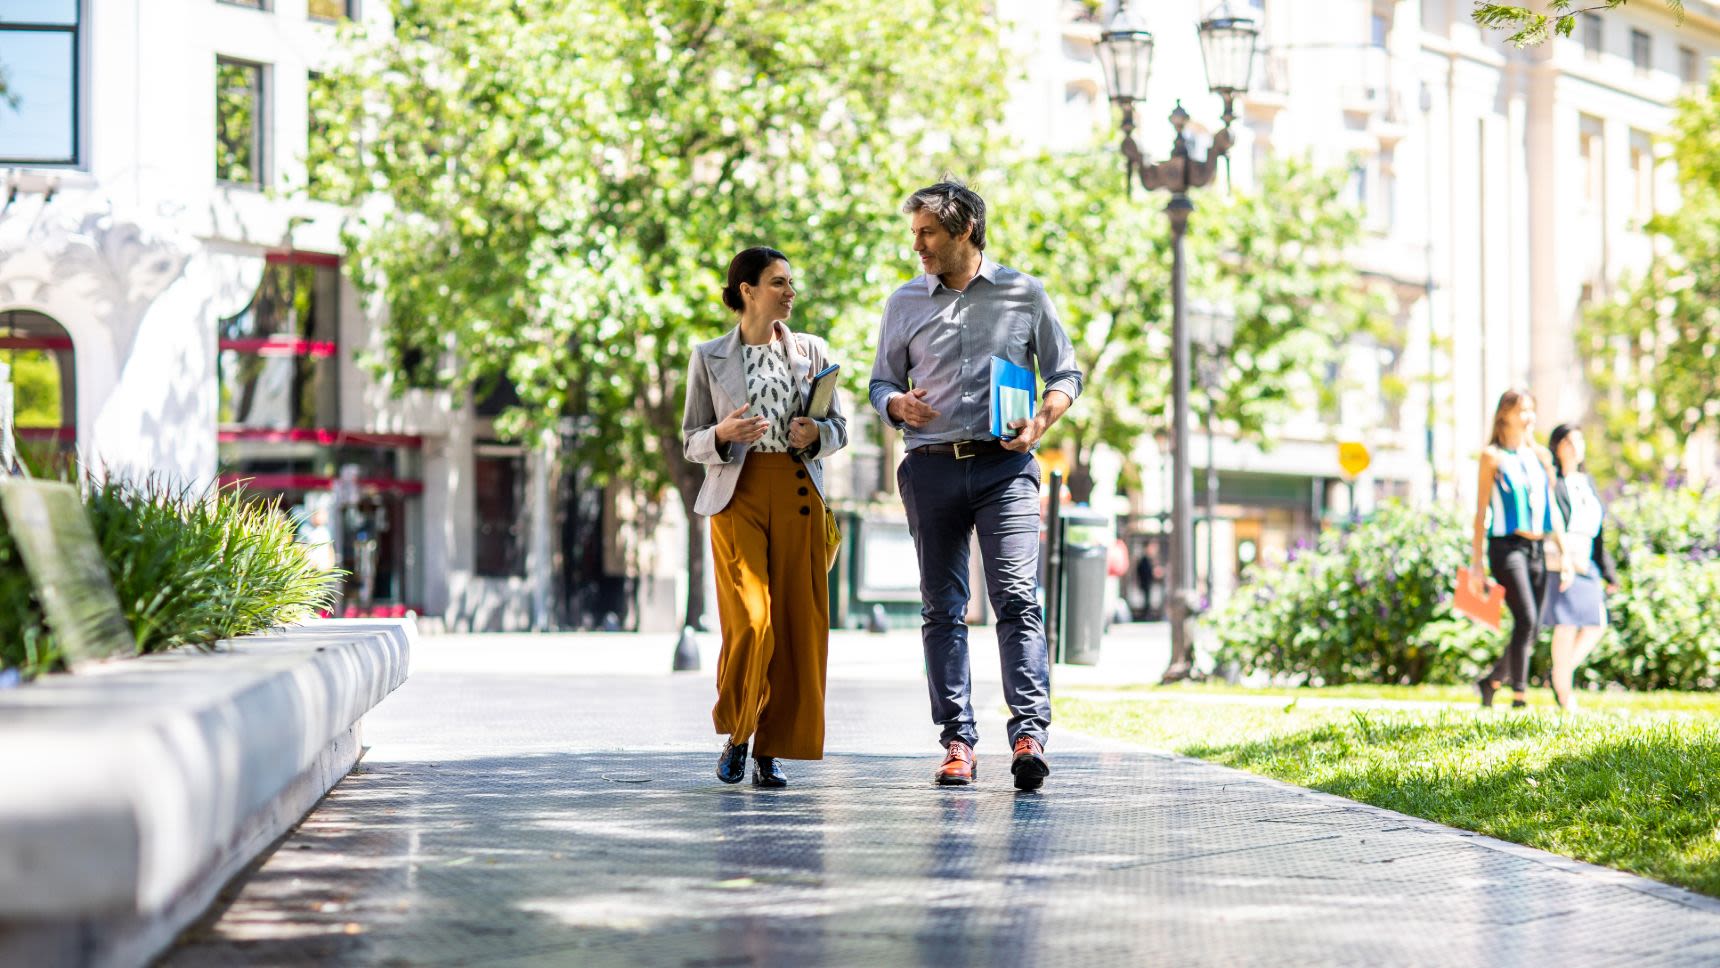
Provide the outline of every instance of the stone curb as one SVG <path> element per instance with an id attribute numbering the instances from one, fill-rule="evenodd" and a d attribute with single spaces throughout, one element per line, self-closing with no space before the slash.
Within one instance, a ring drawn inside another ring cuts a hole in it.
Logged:
<path id="1" fill-rule="evenodd" d="M 324 620 L 270 634 L 224 642 L 214 654 L 184 650 L 108 663 L 87 674 L 54 677 L 0 694 L 0 936 L 0 964 L 132 966 L 147 963 L 205 911 L 223 885 L 296 823 L 354 765 L 360 754 L 359 719 L 406 679 L 415 627 L 400 620 Z"/>

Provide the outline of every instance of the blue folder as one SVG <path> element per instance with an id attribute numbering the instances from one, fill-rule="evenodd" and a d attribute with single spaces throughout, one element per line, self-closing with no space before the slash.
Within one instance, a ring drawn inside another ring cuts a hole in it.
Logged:
<path id="1" fill-rule="evenodd" d="M 1033 418 L 1036 412 L 1036 377 L 1032 371 L 994 355 L 991 362 L 990 402 L 991 433 L 1001 439 L 1013 439 L 1018 433 L 1007 425 L 1017 420 Z"/>

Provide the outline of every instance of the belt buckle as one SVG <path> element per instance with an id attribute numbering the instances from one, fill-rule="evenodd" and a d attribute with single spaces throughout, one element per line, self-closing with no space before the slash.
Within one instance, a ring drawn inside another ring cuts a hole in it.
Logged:
<path id="1" fill-rule="evenodd" d="M 970 459 L 976 455 L 972 449 L 973 442 L 969 441 L 957 441 L 952 444 L 952 451 L 953 455 L 956 460 L 961 460 Z"/>

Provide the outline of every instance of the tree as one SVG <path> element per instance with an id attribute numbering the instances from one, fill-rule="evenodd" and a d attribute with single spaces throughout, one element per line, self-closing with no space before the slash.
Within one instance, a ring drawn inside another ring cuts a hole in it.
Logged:
<path id="1" fill-rule="evenodd" d="M 999 253 L 1047 283 L 1086 377 L 1081 401 L 1050 431 L 1047 443 L 1072 450 L 1068 488 L 1076 501 L 1088 501 L 1093 484 L 1090 468 L 1096 446 L 1130 454 L 1142 433 L 1168 425 L 1171 381 L 1171 253 L 1162 195 L 1131 195 L 1116 153 L 1107 148 L 1027 159 L 1010 170 L 993 219 Z M 1317 172 L 1306 162 L 1280 161 L 1265 170 L 1259 189 L 1200 194 L 1187 237 L 1190 301 L 1202 299 L 1231 307 L 1236 315 L 1235 336 L 1213 399 L 1215 417 L 1244 438 L 1259 438 L 1294 405 L 1310 374 L 1335 357 L 1349 337 L 1369 327 L 1371 306 L 1346 250 L 1359 239 L 1359 216 L 1341 200 L 1341 176 Z M 1207 403 L 1198 385 L 1190 402 L 1198 413 Z"/>
<path id="2" fill-rule="evenodd" d="M 1520 5 L 1476 2 L 1472 15 L 1473 21 L 1482 28 L 1514 31 L 1507 41 L 1519 47 L 1540 45 L 1554 34 L 1568 37 L 1573 32 L 1576 18 L 1584 13 L 1610 11 L 1624 6 L 1630 0 L 1590 0 L 1588 5 L 1572 9 L 1578 0 L 1550 0 L 1545 13 Z M 1684 14 L 1682 0 L 1664 0 L 1668 8 L 1675 13 L 1682 24 Z"/>
<path id="3" fill-rule="evenodd" d="M 1720 200 L 1720 71 L 1715 71 L 1701 94 L 1680 100 L 1671 142 L 1684 202 L 1678 211 L 1651 219 L 1645 229 L 1653 236 L 1655 257 L 1642 276 L 1622 282 L 1614 299 L 1589 308 L 1578 330 L 1578 344 L 1597 394 L 1594 417 L 1606 445 L 1591 452 L 1600 464 L 1617 459 L 1620 471 L 1638 476 L 1670 471 L 1679 464 L 1687 438 L 1702 433 L 1720 433 Z"/>
<path id="4" fill-rule="evenodd" d="M 364 207 L 350 234 L 358 276 L 389 304 L 388 349 L 378 368 L 392 383 L 468 390 L 510 380 L 522 402 L 497 422 L 502 431 L 530 440 L 553 432 L 564 414 L 582 418 L 572 452 L 603 480 L 627 481 L 649 500 L 673 485 L 690 519 L 688 623 L 702 613 L 704 522 L 691 511 L 703 473 L 680 456 L 681 399 L 690 346 L 733 325 L 718 298 L 729 257 L 748 244 L 772 244 L 794 259 L 803 291 L 795 325 L 849 347 L 874 326 L 882 297 L 906 266 L 898 206 L 906 191 L 982 153 L 997 112 L 1005 59 L 982 0 L 872 0 L 793 7 L 756 0 L 711 4 L 697 0 L 520 0 L 497 8 L 464 0 L 412 0 L 401 4 L 393 37 L 357 44 L 353 64 L 323 84 L 323 104 L 348 111 L 312 172 L 320 191 Z M 866 367 L 846 367 L 856 387 Z"/>

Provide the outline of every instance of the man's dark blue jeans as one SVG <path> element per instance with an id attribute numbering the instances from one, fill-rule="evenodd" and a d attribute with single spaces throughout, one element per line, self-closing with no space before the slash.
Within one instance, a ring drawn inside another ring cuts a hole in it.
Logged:
<path id="1" fill-rule="evenodd" d="M 923 637 L 933 720 L 941 727 L 941 746 L 957 738 L 973 747 L 978 739 L 970 694 L 970 669 L 965 618 L 969 595 L 970 536 L 977 530 L 990 602 L 996 615 L 1005 699 L 1012 713 L 1008 726 L 1011 746 L 1023 734 L 1045 744 L 1050 718 L 1048 649 L 1041 608 L 1037 596 L 1040 525 L 1039 504 L 1040 474 L 1037 460 L 1030 454 L 994 451 L 966 458 L 911 452 L 898 467 L 897 478 L 917 552 L 921 578 Z"/>

